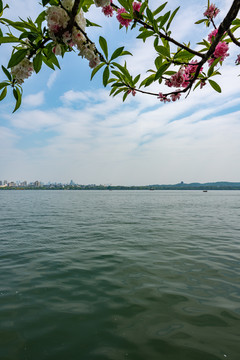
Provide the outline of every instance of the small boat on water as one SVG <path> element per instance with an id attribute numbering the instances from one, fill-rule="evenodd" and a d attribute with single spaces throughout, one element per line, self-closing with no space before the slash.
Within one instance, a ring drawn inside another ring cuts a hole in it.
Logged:
<path id="1" fill-rule="evenodd" d="M 207 190 L 203 190 L 203 192 L 207 192 Z"/>

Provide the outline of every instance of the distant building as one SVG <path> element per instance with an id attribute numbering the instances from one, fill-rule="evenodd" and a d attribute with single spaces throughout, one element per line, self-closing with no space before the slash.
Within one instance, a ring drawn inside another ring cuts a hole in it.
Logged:
<path id="1" fill-rule="evenodd" d="M 35 181 L 33 185 L 36 187 L 40 187 L 41 185 L 40 181 Z"/>
<path id="2" fill-rule="evenodd" d="M 3 183 L 1 182 L 3 181 L 0 181 L 0 185 L 1 187 Z"/>
<path id="3" fill-rule="evenodd" d="M 16 185 L 16 183 L 14 182 L 9 182 L 8 185 L 10 187 L 15 187 Z"/>

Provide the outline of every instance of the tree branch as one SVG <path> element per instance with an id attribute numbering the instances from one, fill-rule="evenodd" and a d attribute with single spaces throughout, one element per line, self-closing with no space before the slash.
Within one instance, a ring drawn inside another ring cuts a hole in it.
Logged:
<path id="1" fill-rule="evenodd" d="M 231 31 L 230 28 L 227 32 L 230 38 L 234 44 L 240 47 L 240 43 L 235 37 Z"/>

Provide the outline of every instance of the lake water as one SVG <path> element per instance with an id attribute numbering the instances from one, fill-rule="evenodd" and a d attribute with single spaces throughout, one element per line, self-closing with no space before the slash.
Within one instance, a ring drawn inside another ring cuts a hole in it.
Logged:
<path id="1" fill-rule="evenodd" d="M 206 193 L 199 191 L 0 191 L 0 360 L 177 360 L 240 360 L 240 191 L 210 191 Z"/>

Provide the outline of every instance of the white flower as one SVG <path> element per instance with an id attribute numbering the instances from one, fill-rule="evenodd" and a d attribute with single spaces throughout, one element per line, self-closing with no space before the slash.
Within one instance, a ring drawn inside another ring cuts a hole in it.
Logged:
<path id="1" fill-rule="evenodd" d="M 15 80 L 18 84 L 22 84 L 24 81 L 26 79 L 31 76 L 31 75 L 33 71 L 33 65 L 31 61 L 29 59 L 25 58 L 20 63 L 15 66 L 11 68 L 11 72 Z"/>
<path id="2" fill-rule="evenodd" d="M 86 39 L 83 33 L 75 27 L 73 27 L 72 36 L 72 42 L 73 42 L 76 47 L 77 45 L 78 50 L 81 50 L 82 47 L 84 42 L 86 41 Z"/>
<path id="3" fill-rule="evenodd" d="M 56 56 L 61 55 L 62 55 L 62 51 L 61 46 L 60 44 L 56 44 L 53 48 L 53 52 Z"/>
<path id="4" fill-rule="evenodd" d="M 67 27 L 69 19 L 69 17 L 65 10 L 58 6 L 50 6 L 46 11 L 47 16 L 46 17 L 48 27 L 51 33 L 57 33 L 60 29 L 64 28 L 63 29 Z"/>

